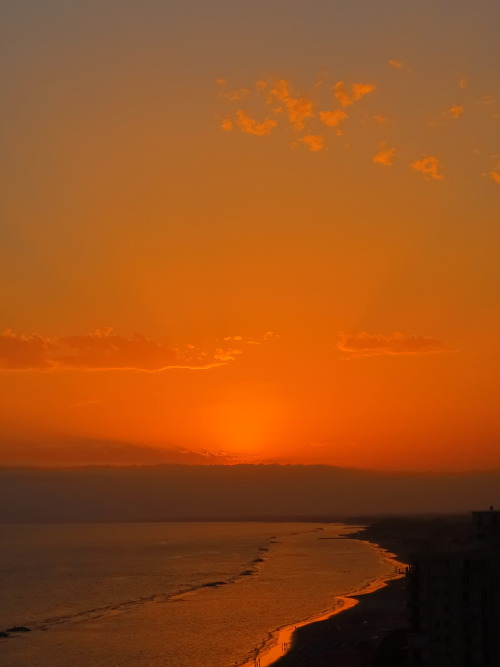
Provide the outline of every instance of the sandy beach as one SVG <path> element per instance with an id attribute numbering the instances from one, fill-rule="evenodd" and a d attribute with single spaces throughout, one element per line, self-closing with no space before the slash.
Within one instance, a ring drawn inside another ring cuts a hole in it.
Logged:
<path id="1" fill-rule="evenodd" d="M 391 564 L 394 572 L 391 576 L 374 580 L 361 589 L 342 596 L 336 596 L 331 610 L 280 629 L 265 643 L 253 660 L 246 663 L 241 667 L 320 667 L 332 664 L 332 657 L 338 667 L 355 667 L 365 665 L 376 653 L 385 637 L 404 625 L 404 571 L 406 564 L 397 560 L 397 555 L 367 540 L 361 540 L 368 542 L 372 548 L 378 551 L 381 559 Z"/>
<path id="2" fill-rule="evenodd" d="M 328 617 L 312 619 L 282 631 L 288 642 L 283 648 L 281 657 L 276 654 L 280 647 L 278 643 L 273 652 L 265 652 L 255 664 L 260 667 L 332 667 L 401 667 L 404 662 L 407 623 L 406 594 L 406 584 L 404 576 L 395 572 L 394 578 L 372 582 L 371 586 L 362 591 L 339 598 L 340 604 Z M 447 539 L 461 539 L 470 529 L 464 516 L 451 516 L 445 517 L 427 516 L 383 519 L 371 522 L 362 530 L 347 537 L 366 541 L 381 551 L 381 557 L 390 559 L 396 569 L 404 570 L 410 551 L 423 549 Z M 274 661 L 268 661 L 272 655 Z"/>
<path id="3" fill-rule="evenodd" d="M 398 628 L 403 628 L 405 619 L 404 590 L 404 580 L 393 580 L 375 591 L 353 597 L 357 604 L 339 609 L 339 613 L 333 615 L 327 619 L 305 625 L 294 632 L 291 647 L 285 655 L 272 664 L 278 667 L 331 667 L 332 663 L 337 667 L 360 667 L 371 662 L 385 637 Z"/>

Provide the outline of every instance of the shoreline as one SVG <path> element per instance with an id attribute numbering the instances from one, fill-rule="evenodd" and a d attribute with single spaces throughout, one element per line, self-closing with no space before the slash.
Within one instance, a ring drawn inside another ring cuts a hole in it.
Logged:
<path id="1" fill-rule="evenodd" d="M 379 558 L 394 568 L 393 574 L 369 581 L 361 589 L 333 597 L 334 607 L 328 611 L 324 611 L 293 624 L 287 625 L 272 631 L 264 642 L 254 650 L 254 657 L 236 667 L 269 667 L 275 665 L 289 654 L 293 646 L 293 636 L 296 630 L 329 620 L 342 612 L 346 612 L 360 604 L 358 597 L 369 595 L 387 587 L 389 582 L 403 578 L 406 565 L 398 560 L 398 555 L 371 541 L 360 536 L 352 537 L 348 533 L 340 539 L 354 539 L 364 542 L 377 552 Z"/>

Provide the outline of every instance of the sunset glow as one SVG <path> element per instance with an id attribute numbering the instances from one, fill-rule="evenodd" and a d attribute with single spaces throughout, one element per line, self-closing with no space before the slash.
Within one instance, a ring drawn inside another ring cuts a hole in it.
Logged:
<path id="1" fill-rule="evenodd" d="M 137 3 L 76 2 L 69 12 L 62 1 L 8 3 L 1 35 L 9 56 L 3 68 L 6 100 L 2 126 L 4 148 L 0 347 L 0 465 L 56 465 L 180 463 L 309 463 L 394 470 L 500 470 L 500 261 L 500 96 L 498 30 L 500 11 L 492 2 L 363 3 L 299 2 L 142 3 L 138 22 Z"/>

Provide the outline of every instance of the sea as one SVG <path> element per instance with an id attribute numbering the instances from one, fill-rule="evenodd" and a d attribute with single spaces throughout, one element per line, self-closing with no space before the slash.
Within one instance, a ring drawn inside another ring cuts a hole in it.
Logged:
<path id="1" fill-rule="evenodd" d="M 364 589 L 393 575 L 394 563 L 377 546 L 347 536 L 357 528 L 333 523 L 210 522 L 163 523 L 19 524 L 0 525 L 0 632 L 21 625 L 31 632 L 12 632 L 0 641 L 0 664 L 4 667 L 150 667 L 234 667 L 252 664 L 275 639 L 279 629 L 324 615 L 341 604 L 338 598 Z"/>

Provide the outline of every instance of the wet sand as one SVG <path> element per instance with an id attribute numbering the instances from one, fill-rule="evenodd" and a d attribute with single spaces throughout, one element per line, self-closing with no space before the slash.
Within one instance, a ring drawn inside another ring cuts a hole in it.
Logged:
<path id="1" fill-rule="evenodd" d="M 272 664 L 276 667 L 332 667 L 360 667 L 373 657 L 383 638 L 398 627 L 404 627 L 405 617 L 404 594 L 404 581 L 400 579 L 389 582 L 387 586 L 369 594 L 359 596 L 358 604 L 326 620 L 312 623 L 297 629 L 294 634 L 291 648 L 285 655 Z"/>
<path id="2" fill-rule="evenodd" d="M 241 667 L 331 667 L 333 659 L 336 667 L 357 667 L 363 665 L 366 659 L 372 656 L 384 637 L 404 622 L 404 581 L 402 581 L 405 564 L 397 560 L 395 554 L 389 552 L 375 544 L 369 543 L 378 552 L 381 559 L 391 564 L 394 572 L 388 577 L 374 580 L 361 589 L 344 596 L 336 596 L 332 610 L 282 628 L 275 632 L 258 652 L 253 660 L 246 663 Z"/>
<path id="3" fill-rule="evenodd" d="M 281 657 L 277 656 L 274 662 L 268 662 L 266 658 L 260 662 L 259 667 L 315 667 L 387 667 L 405 664 L 405 649 L 407 630 L 406 582 L 403 576 L 390 581 L 386 586 L 363 591 L 361 595 L 355 593 L 347 596 L 351 602 L 350 607 L 342 606 L 326 619 L 312 619 L 292 632 L 290 645 Z M 345 537 L 371 542 L 387 549 L 386 555 L 393 551 L 401 562 L 395 566 L 403 567 L 411 552 L 435 547 L 436 544 L 454 542 L 470 538 L 470 523 L 466 515 L 452 515 L 446 516 L 428 515 L 430 516 L 398 517 L 368 521 L 366 529 Z"/>

